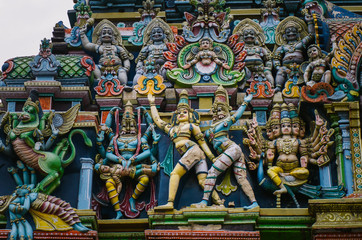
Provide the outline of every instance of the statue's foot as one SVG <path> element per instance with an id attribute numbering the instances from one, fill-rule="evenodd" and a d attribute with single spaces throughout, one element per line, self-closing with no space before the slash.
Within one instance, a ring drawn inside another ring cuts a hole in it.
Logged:
<path id="1" fill-rule="evenodd" d="M 275 193 L 272 194 L 276 195 L 280 195 L 288 192 L 287 191 L 287 190 L 283 184 L 280 186 L 280 189 L 273 192 Z"/>
<path id="2" fill-rule="evenodd" d="M 248 210 L 259 207 L 258 203 L 255 201 L 250 205 L 248 206 L 244 206 L 243 208 L 244 210 Z"/>
<path id="3" fill-rule="evenodd" d="M 126 85 L 125 84 L 124 89 L 126 92 L 131 92 L 133 89 L 134 88 Z"/>
<path id="4" fill-rule="evenodd" d="M 138 211 L 136 208 L 136 200 L 135 199 L 131 197 L 129 200 L 130 204 L 130 210 L 135 213 L 139 212 Z"/>
<path id="5" fill-rule="evenodd" d="M 191 204 L 191 207 L 196 208 L 203 208 L 207 207 L 208 201 L 204 200 L 201 201 L 201 202 L 193 204 Z"/>
<path id="6" fill-rule="evenodd" d="M 91 230 L 89 229 L 82 224 L 78 222 L 79 223 L 76 223 L 72 226 L 74 230 L 76 230 L 80 232 L 87 232 Z"/>
<path id="7" fill-rule="evenodd" d="M 174 205 L 173 202 L 168 202 L 167 204 L 155 207 L 154 209 L 157 210 L 172 210 L 174 209 Z"/>
<path id="8" fill-rule="evenodd" d="M 281 91 L 281 87 L 276 87 L 275 89 L 275 93 L 277 93 Z"/>
<path id="9" fill-rule="evenodd" d="M 117 215 L 116 215 L 115 219 L 121 219 L 123 215 L 121 211 L 117 211 Z"/>

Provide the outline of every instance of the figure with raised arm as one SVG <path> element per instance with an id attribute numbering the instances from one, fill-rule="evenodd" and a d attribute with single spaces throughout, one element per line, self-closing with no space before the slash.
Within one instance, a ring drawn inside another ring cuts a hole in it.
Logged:
<path id="1" fill-rule="evenodd" d="M 122 44 L 122 37 L 119 32 L 116 26 L 110 21 L 105 19 L 98 23 L 94 30 L 93 37 L 93 43 L 89 42 L 89 41 L 85 33 L 88 25 L 92 24 L 93 19 L 89 19 L 86 25 L 81 29 L 80 34 L 83 47 L 90 52 L 94 52 L 100 56 L 99 62 L 94 72 L 96 80 L 100 80 L 103 73 L 104 75 L 106 70 L 112 68 L 113 71 L 117 73 L 117 76 L 122 85 L 126 85 L 128 80 L 127 73 L 130 69 L 130 62 L 133 58 L 133 55 L 128 52 Z"/>
<path id="2" fill-rule="evenodd" d="M 215 157 L 204 140 L 204 136 L 198 125 L 198 113 L 191 109 L 188 103 L 188 94 L 186 90 L 182 90 L 177 108 L 172 117 L 172 122 L 168 124 L 160 118 L 158 111 L 155 104 L 155 97 L 149 93 L 148 97 L 150 104 L 152 118 L 159 128 L 169 135 L 181 157 L 171 173 L 169 184 L 169 189 L 168 204 L 156 208 L 161 209 L 174 209 L 174 202 L 181 177 L 192 168 L 195 167 L 196 172 L 199 184 L 204 189 L 207 172 L 207 166 L 205 154 L 212 161 Z M 212 195 L 215 203 L 221 204 L 221 200 L 215 191 Z M 198 144 L 191 140 L 192 135 L 196 139 Z"/>
<path id="3" fill-rule="evenodd" d="M 205 136 L 219 155 L 219 156 L 215 158 L 206 178 L 203 199 L 198 205 L 202 206 L 206 206 L 209 200 L 210 195 L 215 185 L 217 177 L 224 172 L 230 167 L 233 167 L 236 180 L 241 187 L 243 191 L 248 197 L 252 204 L 243 208 L 246 209 L 251 209 L 259 206 L 258 205 L 253 190 L 247 178 L 245 157 L 240 147 L 233 141 L 229 139 L 229 132 L 230 128 L 243 114 L 248 104 L 252 98 L 252 94 L 244 98 L 244 102 L 232 116 L 230 114 L 230 109 L 227 91 L 221 86 L 219 86 L 215 93 L 215 100 L 212 107 L 213 118 L 211 127 L 205 132 Z"/>

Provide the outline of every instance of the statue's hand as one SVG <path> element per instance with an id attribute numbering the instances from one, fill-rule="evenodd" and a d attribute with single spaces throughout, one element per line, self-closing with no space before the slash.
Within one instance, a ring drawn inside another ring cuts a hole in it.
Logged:
<path id="1" fill-rule="evenodd" d="M 230 65 L 229 67 L 227 63 L 223 63 L 222 65 L 223 67 L 224 68 L 228 70 L 230 69 Z"/>
<path id="2" fill-rule="evenodd" d="M 40 142 L 36 142 L 34 146 L 34 149 L 37 150 L 43 149 L 43 144 Z"/>
<path id="3" fill-rule="evenodd" d="M 104 131 L 101 131 L 101 132 L 97 134 L 97 140 L 96 138 L 97 142 L 103 142 L 104 140 Z"/>
<path id="4" fill-rule="evenodd" d="M 157 172 L 159 171 L 159 164 L 156 162 L 152 164 L 151 167 L 152 172 L 156 173 Z"/>
<path id="5" fill-rule="evenodd" d="M 183 69 L 187 69 L 191 67 L 191 64 L 188 63 L 182 66 Z"/>
<path id="6" fill-rule="evenodd" d="M 154 104 L 155 102 L 155 96 L 150 93 L 149 95 L 148 93 L 148 99 L 150 104 Z"/>
<path id="7" fill-rule="evenodd" d="M 245 95 L 244 100 L 245 102 L 250 103 L 253 97 L 253 96 L 254 95 L 250 94 L 246 96 Z"/>
<path id="8" fill-rule="evenodd" d="M 55 136 L 57 136 L 59 132 L 59 128 L 58 130 L 53 124 L 52 122 L 51 126 L 52 134 Z"/>

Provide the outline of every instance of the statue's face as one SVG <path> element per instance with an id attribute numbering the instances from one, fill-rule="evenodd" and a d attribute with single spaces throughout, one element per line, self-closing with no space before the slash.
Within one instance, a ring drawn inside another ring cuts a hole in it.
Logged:
<path id="1" fill-rule="evenodd" d="M 100 171 L 103 173 L 107 173 L 110 172 L 110 167 L 107 165 L 101 165 L 100 167 Z"/>
<path id="2" fill-rule="evenodd" d="M 288 41 L 292 41 L 297 40 L 298 36 L 298 31 L 296 27 L 290 27 L 286 28 L 285 32 L 286 40 Z"/>
<path id="3" fill-rule="evenodd" d="M 30 122 L 32 122 L 36 120 L 37 111 L 35 107 L 30 105 L 28 105 L 23 107 L 23 111 L 20 116 L 20 120 L 25 123 Z"/>
<path id="4" fill-rule="evenodd" d="M 307 51 L 308 57 L 311 58 L 317 58 L 319 56 L 320 52 L 318 48 L 316 47 L 310 47 Z"/>
<path id="5" fill-rule="evenodd" d="M 267 128 L 266 131 L 267 137 L 271 140 L 275 139 L 274 138 L 273 129 L 271 128 Z"/>
<path id="6" fill-rule="evenodd" d="M 250 44 L 254 44 L 255 42 L 255 35 L 256 35 L 254 30 L 252 29 L 245 29 L 243 33 L 243 38 L 245 43 Z"/>
<path id="7" fill-rule="evenodd" d="M 204 50 L 210 49 L 210 41 L 206 40 L 202 40 L 200 44 L 200 48 Z"/>
<path id="8" fill-rule="evenodd" d="M 306 130 L 304 125 L 301 125 L 300 128 L 299 136 L 302 138 L 306 137 L 305 136 L 305 132 Z"/>
<path id="9" fill-rule="evenodd" d="M 293 123 L 292 126 L 292 132 L 293 136 L 297 136 L 295 137 L 299 136 L 300 132 L 300 124 L 298 123 Z"/>
<path id="10" fill-rule="evenodd" d="M 227 110 L 226 110 L 221 106 L 220 105 L 212 108 L 213 116 L 213 120 L 216 121 L 226 118 L 229 114 Z"/>
<path id="11" fill-rule="evenodd" d="M 163 40 L 165 37 L 163 29 L 159 27 L 156 27 L 152 29 L 151 34 L 151 39 L 154 41 L 163 41 Z"/>
<path id="12" fill-rule="evenodd" d="M 181 108 L 177 110 L 177 118 L 178 122 L 189 122 L 189 113 L 188 109 L 184 108 Z"/>
<path id="13" fill-rule="evenodd" d="M 273 136 L 275 138 L 279 137 L 281 134 L 281 133 L 280 129 L 281 131 L 280 126 L 281 128 L 280 124 L 277 124 L 272 126 Z"/>
<path id="14" fill-rule="evenodd" d="M 101 35 L 101 41 L 104 43 L 112 43 L 114 37 L 113 30 L 109 27 L 105 26 L 102 30 Z"/>
<path id="15" fill-rule="evenodd" d="M 293 132 L 292 131 L 291 123 L 282 123 L 281 126 L 281 130 L 283 135 L 289 135 Z"/>

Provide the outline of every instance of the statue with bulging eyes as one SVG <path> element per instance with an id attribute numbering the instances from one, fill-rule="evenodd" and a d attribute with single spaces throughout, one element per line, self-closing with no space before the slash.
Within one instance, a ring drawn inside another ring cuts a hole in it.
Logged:
<path id="1" fill-rule="evenodd" d="M 100 58 L 95 70 L 94 72 L 96 80 L 100 80 L 102 75 L 112 72 L 115 72 L 119 81 L 124 85 L 126 85 L 128 79 L 127 74 L 130 68 L 130 60 L 133 60 L 133 55 L 128 52 L 122 44 L 122 37 L 114 24 L 107 20 L 103 20 L 95 27 L 93 35 L 93 44 L 89 41 L 85 33 L 88 26 L 93 22 L 89 20 L 87 24 L 80 30 L 82 44 L 85 49 L 92 52 L 98 54 Z"/>
<path id="2" fill-rule="evenodd" d="M 166 79 L 166 69 L 162 67 L 166 61 L 165 57 L 163 55 L 164 52 L 168 50 L 166 43 L 174 41 L 172 30 L 163 20 L 159 18 L 155 18 L 149 23 L 145 29 L 144 33 L 143 46 L 136 60 L 136 74 L 133 80 L 133 85 L 136 85 L 139 78 L 143 75 L 154 74 L 158 74 L 164 78 L 162 79 Z"/>
<path id="3" fill-rule="evenodd" d="M 289 79 L 294 77 L 290 75 L 292 67 L 299 66 L 305 61 L 303 53 L 307 46 L 313 39 L 313 35 L 312 34 L 313 30 L 312 22 L 309 16 L 307 14 L 306 19 L 309 25 L 308 27 L 309 35 L 307 29 L 307 25 L 300 19 L 292 16 L 288 17 L 281 22 L 278 26 L 276 30 L 276 43 L 278 46 L 274 53 L 274 65 L 277 70 L 277 74 L 275 79 L 276 85 L 275 92 L 281 91 L 284 87 L 285 82 Z"/>
<path id="4" fill-rule="evenodd" d="M 236 34 L 240 36 L 240 40 L 245 43 L 244 49 L 247 53 L 245 60 L 246 65 L 247 69 L 251 72 L 252 78 L 256 80 L 259 78 L 267 80 L 273 87 L 274 83 L 274 79 L 271 72 L 272 68 L 272 55 L 269 49 L 265 45 L 265 36 L 262 28 L 257 23 L 250 19 L 245 19 L 238 23 L 233 32 L 233 34 Z"/>

